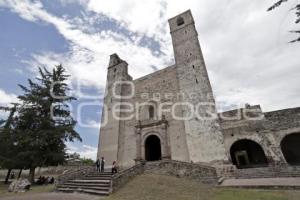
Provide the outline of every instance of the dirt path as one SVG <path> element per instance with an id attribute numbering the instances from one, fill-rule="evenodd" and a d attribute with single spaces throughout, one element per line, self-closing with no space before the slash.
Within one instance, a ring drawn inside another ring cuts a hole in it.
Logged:
<path id="1" fill-rule="evenodd" d="M 299 188 L 300 186 L 300 178 L 298 177 L 290 177 L 286 178 L 264 178 L 244 179 L 228 179 L 224 181 L 221 185 L 222 186 L 237 186 L 242 187 L 240 186 L 249 187 L 253 186 L 258 187 L 266 186 L 273 187 L 291 187 L 291 188 L 295 187 Z"/>
<path id="2" fill-rule="evenodd" d="M 0 196 L 0 200 L 99 200 L 103 198 L 95 196 L 80 194 L 74 194 L 56 193 L 41 193 L 39 194 L 26 194 L 19 196 L 1 197 Z"/>

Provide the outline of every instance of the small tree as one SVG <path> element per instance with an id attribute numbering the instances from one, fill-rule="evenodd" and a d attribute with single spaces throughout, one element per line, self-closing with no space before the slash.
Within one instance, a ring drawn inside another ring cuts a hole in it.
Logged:
<path id="1" fill-rule="evenodd" d="M 15 128 L 15 114 L 17 110 L 17 104 L 14 104 L 13 107 L 1 107 L 0 110 L 2 110 L 10 112 L 8 119 L 2 123 L 4 126 L 0 128 L 0 166 L 8 169 L 8 171 L 5 179 L 5 183 L 8 183 L 8 180 L 12 169 L 22 169 L 23 165 L 24 165 L 23 161 L 19 159 L 19 154 L 20 149 L 19 149 L 17 141 L 21 140 L 16 133 Z"/>
<path id="2" fill-rule="evenodd" d="M 65 74 L 65 69 L 60 65 L 54 68 L 51 72 L 44 68 L 43 69 L 39 68 L 39 77 L 36 82 L 28 79 L 29 86 L 27 87 L 19 85 L 25 94 L 18 97 L 22 105 L 18 113 L 18 117 L 16 125 L 16 133 L 23 138 L 18 143 L 18 145 L 22 150 L 19 154 L 19 158 L 26 163 L 26 168 L 30 169 L 30 180 L 33 184 L 34 180 L 35 168 L 39 166 L 45 166 L 61 164 L 65 161 L 66 149 L 65 141 L 74 141 L 74 139 L 81 141 L 80 135 L 74 130 L 76 122 L 71 115 L 68 104 L 67 103 L 77 99 L 66 94 L 70 90 L 66 82 L 69 76 Z"/>
<path id="3" fill-rule="evenodd" d="M 290 9 L 294 11 L 295 11 L 296 17 L 295 23 L 298 24 L 300 23 L 300 4 L 298 0 L 295 6 Z M 278 1 L 269 8 L 268 9 L 267 11 L 269 11 L 273 10 L 278 7 L 282 5 L 282 3 L 284 3 L 292 0 L 280 0 Z M 290 31 L 290 32 L 298 34 L 300 34 L 300 30 L 294 30 Z M 300 41 L 300 37 L 297 38 L 289 42 L 298 42 Z"/>

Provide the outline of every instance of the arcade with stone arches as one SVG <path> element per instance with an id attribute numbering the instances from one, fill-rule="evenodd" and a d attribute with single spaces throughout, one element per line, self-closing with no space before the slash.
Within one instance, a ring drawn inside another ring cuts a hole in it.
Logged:
<path id="1" fill-rule="evenodd" d="M 240 169 L 247 168 L 252 168 L 267 167 L 273 162 L 268 159 L 268 154 L 263 144 L 257 141 L 250 138 L 239 138 L 232 142 L 228 150 L 229 156 L 230 154 L 230 159 L 233 165 Z M 289 132 L 287 133 L 279 133 L 280 137 L 277 138 L 278 141 L 277 148 L 279 152 L 276 152 L 282 155 L 282 162 L 292 166 L 300 166 L 300 132 Z"/>

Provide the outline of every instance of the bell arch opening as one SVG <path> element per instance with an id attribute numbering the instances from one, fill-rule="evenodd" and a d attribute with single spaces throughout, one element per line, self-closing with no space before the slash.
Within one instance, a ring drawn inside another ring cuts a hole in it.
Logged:
<path id="1" fill-rule="evenodd" d="M 161 142 L 158 136 L 154 135 L 149 135 L 151 136 L 148 136 L 145 142 L 145 160 L 148 161 L 154 161 L 161 160 L 161 154 L 162 156 L 161 149 Z"/>
<path id="2" fill-rule="evenodd" d="M 154 111 L 155 113 L 154 109 L 155 110 L 153 105 L 151 105 L 148 107 L 149 119 L 154 119 Z"/>
<path id="3" fill-rule="evenodd" d="M 185 23 L 183 17 L 178 17 L 176 22 L 178 27 L 179 26 L 180 26 L 184 24 Z"/>
<path id="4" fill-rule="evenodd" d="M 300 133 L 294 133 L 286 136 L 285 136 L 281 142 L 281 149 L 283 154 L 285 158 L 287 163 L 291 165 L 300 165 L 300 147 L 299 149 L 300 141 Z"/>
<path id="5" fill-rule="evenodd" d="M 268 162 L 264 152 L 261 146 L 257 143 L 251 140 L 243 139 L 244 140 L 239 140 L 237 141 L 231 146 L 230 151 L 232 162 L 238 168 L 245 168 L 260 167 L 264 167 L 268 166 Z"/>

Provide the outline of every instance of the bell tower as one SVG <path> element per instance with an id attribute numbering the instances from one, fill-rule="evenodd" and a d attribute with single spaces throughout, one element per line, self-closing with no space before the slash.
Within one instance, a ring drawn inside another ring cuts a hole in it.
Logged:
<path id="1" fill-rule="evenodd" d="M 211 162 L 225 160 L 226 155 L 223 142 L 223 138 L 218 121 L 214 98 L 204 60 L 198 38 L 198 35 L 192 14 L 190 10 L 170 19 L 169 22 L 172 40 L 177 71 L 177 76 L 179 83 L 179 87 L 181 95 L 181 102 L 183 103 L 182 110 L 183 115 L 186 119 L 184 122 L 186 137 L 190 160 L 194 162 Z"/>
<path id="2" fill-rule="evenodd" d="M 104 106 L 102 112 L 101 124 L 98 151 L 98 158 L 104 157 L 109 166 L 113 161 L 119 161 L 121 156 L 119 155 L 123 152 L 120 152 L 120 142 L 122 136 L 123 138 L 122 132 L 124 121 L 117 119 L 123 115 L 120 108 L 121 107 L 120 103 L 123 102 L 123 96 L 126 91 L 127 86 L 126 86 L 125 82 L 132 81 L 132 77 L 128 73 L 128 66 L 127 62 L 119 58 L 118 54 L 111 54 L 109 64 L 107 72 L 107 77 L 105 93 L 104 102 L 103 101 Z"/>

